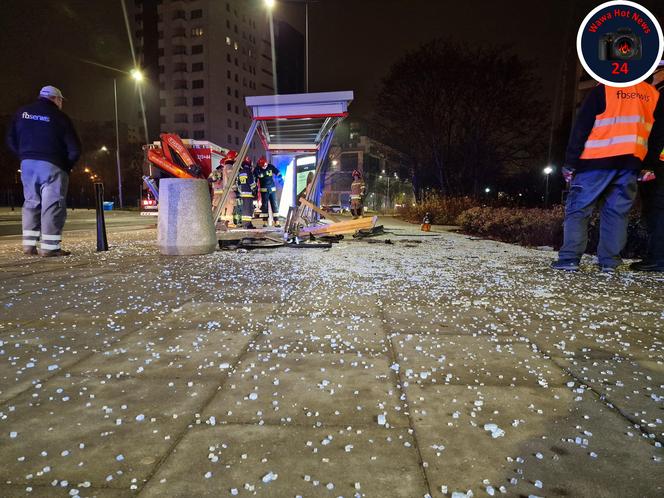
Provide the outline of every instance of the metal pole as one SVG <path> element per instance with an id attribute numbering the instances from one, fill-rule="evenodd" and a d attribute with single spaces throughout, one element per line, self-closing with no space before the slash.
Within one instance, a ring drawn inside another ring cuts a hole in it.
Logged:
<path id="1" fill-rule="evenodd" d="M 390 176 L 388 176 L 387 179 L 387 195 L 386 206 L 386 210 L 389 210 L 390 204 Z"/>
<path id="2" fill-rule="evenodd" d="M 546 180 L 545 197 L 544 204 L 545 208 L 548 208 L 549 190 L 549 174 L 546 175 Z"/>
<path id="3" fill-rule="evenodd" d="M 305 93 L 309 93 L 309 13 L 308 2 L 305 2 Z"/>
<path id="4" fill-rule="evenodd" d="M 103 208 L 103 204 L 104 192 L 103 183 L 94 183 L 97 228 L 97 251 L 108 251 L 108 246 L 105 223 Z"/>
<path id="5" fill-rule="evenodd" d="M 114 93 L 115 115 L 116 143 L 116 162 L 117 166 L 118 186 L 118 193 L 119 207 L 123 209 L 123 198 L 122 187 L 121 166 L 120 160 L 119 141 L 119 130 L 118 111 L 117 88 L 117 82 L 116 78 L 113 79 Z"/>
<path id="6" fill-rule="evenodd" d="M 278 79 L 276 61 L 276 52 L 275 41 L 274 22 L 273 13 L 271 9 L 269 12 L 269 29 L 270 33 L 271 53 L 272 62 L 273 82 L 273 94 L 279 94 L 278 83 Z"/>

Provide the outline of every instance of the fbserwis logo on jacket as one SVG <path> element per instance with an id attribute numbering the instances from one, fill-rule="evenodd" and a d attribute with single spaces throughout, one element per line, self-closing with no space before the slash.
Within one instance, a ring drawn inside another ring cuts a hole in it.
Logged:
<path id="1" fill-rule="evenodd" d="M 577 51 L 581 63 L 590 76 L 607 86 L 624 87 L 634 85 L 647 79 L 656 69 L 664 51 L 664 40 L 661 26 L 651 12 L 636 2 L 615 0 L 603 3 L 592 10 L 581 23 L 577 35 Z"/>
<path id="2" fill-rule="evenodd" d="M 33 115 L 26 112 L 21 113 L 22 120 L 23 119 L 46 122 L 50 122 L 50 118 L 49 116 L 39 115 Z"/>

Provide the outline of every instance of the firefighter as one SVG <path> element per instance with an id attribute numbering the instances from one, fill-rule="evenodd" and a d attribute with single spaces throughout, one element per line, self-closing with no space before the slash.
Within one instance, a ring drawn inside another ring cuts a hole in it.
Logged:
<path id="1" fill-rule="evenodd" d="M 269 219 L 269 207 L 272 212 L 273 226 L 279 227 L 278 210 L 276 195 L 277 188 L 275 178 L 276 176 L 283 184 L 283 179 L 281 174 L 277 168 L 272 164 L 268 163 L 265 157 L 261 157 L 257 162 L 257 165 L 254 171 L 254 176 L 259 184 L 261 199 L 261 212 L 260 216 L 263 222 L 267 223 Z"/>
<path id="2" fill-rule="evenodd" d="M 596 206 L 600 205 L 600 238 L 597 253 L 600 270 L 606 273 L 613 273 L 621 262 L 620 253 L 626 244 L 628 216 L 637 192 L 637 178 L 643 166 L 651 161 L 650 156 L 654 153 L 652 141 L 657 139 L 651 132 L 654 123 L 664 119 L 664 104 L 659 97 L 659 92 L 649 83 L 643 82 L 627 87 L 611 87 L 600 84 L 590 92 L 578 114 L 567 149 L 563 175 L 570 184 L 570 189 L 566 204 L 564 227 L 564 241 L 559 253 L 559 259 L 551 265 L 556 270 L 577 271 L 587 244 L 589 220 Z"/>
<path id="3" fill-rule="evenodd" d="M 208 177 L 208 182 L 212 190 L 212 201 L 213 211 L 217 206 L 220 201 L 224 191 L 223 187 L 224 175 L 224 170 L 226 158 L 222 157 L 220 161 L 218 166 L 214 168 Z"/>
<path id="4" fill-rule="evenodd" d="M 253 203 L 256 193 L 256 184 L 254 180 L 252 169 L 251 159 L 247 156 L 243 160 L 236 182 L 237 191 L 241 204 L 241 210 L 242 214 L 241 219 L 243 228 L 248 229 L 254 229 L 255 227 L 252 222 L 254 208 Z"/>
<path id="5" fill-rule="evenodd" d="M 233 218 L 233 224 L 236 226 L 240 226 L 242 223 L 242 203 L 237 186 L 237 181 L 232 186 L 228 186 L 232 189 L 234 195 L 233 210 L 232 214 Z M 223 162 L 226 168 L 232 169 L 238 155 L 238 151 L 230 150 L 226 155 Z"/>
<path id="6" fill-rule="evenodd" d="M 8 147 L 21 161 L 21 176 L 25 201 L 22 213 L 23 241 L 23 252 L 27 255 L 39 255 L 43 257 L 53 257 L 66 256 L 71 253 L 61 248 L 62 233 L 66 218 L 66 200 L 70 172 L 81 155 L 81 145 L 71 120 L 62 110 L 64 98 L 60 90 L 52 86 L 44 86 L 41 90 L 37 101 L 21 108 L 16 114 L 9 129 L 7 140 Z"/>
<path id="7" fill-rule="evenodd" d="M 352 173 L 353 180 L 351 184 L 351 213 L 354 219 L 361 217 L 363 217 L 364 211 L 363 203 L 366 192 L 366 185 L 359 170 L 354 170 Z"/>

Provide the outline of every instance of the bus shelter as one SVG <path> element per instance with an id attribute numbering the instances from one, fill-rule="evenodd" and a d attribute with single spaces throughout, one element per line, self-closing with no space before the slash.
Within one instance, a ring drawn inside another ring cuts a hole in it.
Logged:
<path id="1" fill-rule="evenodd" d="M 268 157 L 279 155 L 311 154 L 315 156 L 315 167 L 311 183 L 307 189 L 304 203 L 297 207 L 297 189 L 295 183 L 286 190 L 292 193 L 291 208 L 287 223 L 303 220 L 310 222 L 317 220 L 317 211 L 320 201 L 324 171 L 329 150 L 336 127 L 348 114 L 348 108 L 354 96 L 352 91 L 245 97 L 245 102 L 251 113 L 252 121 L 236 160 L 228 177 L 221 201 L 213 214 L 214 222 L 218 221 L 240 169 L 243 158 L 247 155 L 250 146 L 257 133 Z M 296 175 L 291 175 L 285 180 L 295 182 Z"/>

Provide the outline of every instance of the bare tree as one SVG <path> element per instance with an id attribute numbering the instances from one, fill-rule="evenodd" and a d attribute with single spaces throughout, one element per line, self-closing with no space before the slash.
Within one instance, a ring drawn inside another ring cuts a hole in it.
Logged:
<path id="1" fill-rule="evenodd" d="M 449 40 L 436 39 L 407 54 L 392 67 L 378 94 L 374 124 L 382 133 L 386 141 L 410 156 L 413 163 L 413 185 L 417 192 L 428 186 L 436 187 L 446 194 L 478 196 L 484 186 L 526 169 L 534 156 L 541 153 L 544 135 L 541 130 L 548 113 L 536 98 L 539 87 L 530 66 L 511 54 L 507 47 L 471 49 Z"/>

